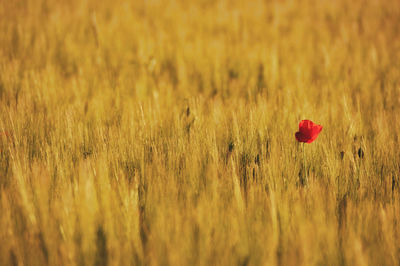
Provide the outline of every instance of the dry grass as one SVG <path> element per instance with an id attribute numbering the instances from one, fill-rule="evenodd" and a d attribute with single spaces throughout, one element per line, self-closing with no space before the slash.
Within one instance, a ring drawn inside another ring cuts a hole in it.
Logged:
<path id="1" fill-rule="evenodd" d="M 106 1 L 88 0 L 0 0 L 0 203 L 0 265 L 399 265 L 400 257 L 400 117 L 400 1 L 363 0 L 247 1 L 243 0 L 199 1 L 121 0 Z M 325 127 L 316 142 L 306 146 L 306 170 L 303 166 L 301 148 L 294 138 L 298 123 L 303 118 L 311 119 Z M 308 187 L 300 183 L 307 170 L 309 179 Z"/>

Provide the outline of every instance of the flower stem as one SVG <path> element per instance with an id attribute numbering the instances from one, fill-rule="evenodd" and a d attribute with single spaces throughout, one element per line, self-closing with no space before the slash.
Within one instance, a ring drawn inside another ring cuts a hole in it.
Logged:
<path id="1" fill-rule="evenodd" d="M 306 167 L 306 162 L 305 147 L 304 149 L 305 144 L 303 142 L 302 146 L 303 154 L 303 162 L 304 178 L 304 185 L 307 186 L 308 186 L 308 175 Z"/>

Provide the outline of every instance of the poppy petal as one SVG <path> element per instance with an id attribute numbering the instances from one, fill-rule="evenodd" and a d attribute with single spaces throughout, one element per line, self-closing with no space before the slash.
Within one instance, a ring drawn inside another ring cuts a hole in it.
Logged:
<path id="1" fill-rule="evenodd" d="M 310 132 L 312 128 L 312 122 L 308 120 L 302 120 L 299 125 L 299 130 L 303 135 L 307 136 L 311 136 Z"/>
<path id="2" fill-rule="evenodd" d="M 311 136 L 308 142 L 306 143 L 310 143 L 314 141 L 318 136 L 322 129 L 322 126 L 315 124 L 312 129 L 310 133 L 310 137 Z"/>
<path id="3" fill-rule="evenodd" d="M 295 136 L 297 141 L 302 142 L 306 142 L 310 139 L 308 137 L 300 132 L 296 132 Z"/>
<path id="4" fill-rule="evenodd" d="M 322 129 L 321 125 L 316 124 L 309 120 L 302 120 L 299 124 L 299 131 L 295 134 L 297 141 L 302 142 L 311 143 L 315 140 Z"/>

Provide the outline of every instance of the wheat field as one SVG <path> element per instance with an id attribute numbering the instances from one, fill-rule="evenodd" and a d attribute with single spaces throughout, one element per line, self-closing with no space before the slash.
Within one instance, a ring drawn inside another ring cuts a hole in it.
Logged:
<path id="1" fill-rule="evenodd" d="M 0 265 L 400 265 L 400 2 L 396 0 L 217 0 L 112 0 L 0 0 Z M 294 137 L 301 119 L 310 119 L 324 127 L 316 142 L 302 146 Z"/>

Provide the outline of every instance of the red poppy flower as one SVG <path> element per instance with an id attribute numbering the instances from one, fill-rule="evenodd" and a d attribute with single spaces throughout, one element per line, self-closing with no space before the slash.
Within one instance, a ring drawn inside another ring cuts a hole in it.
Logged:
<path id="1" fill-rule="evenodd" d="M 299 124 L 299 131 L 295 133 L 296 140 L 300 142 L 308 143 L 312 143 L 315 140 L 322 129 L 321 125 L 316 124 L 309 120 L 302 120 Z"/>

